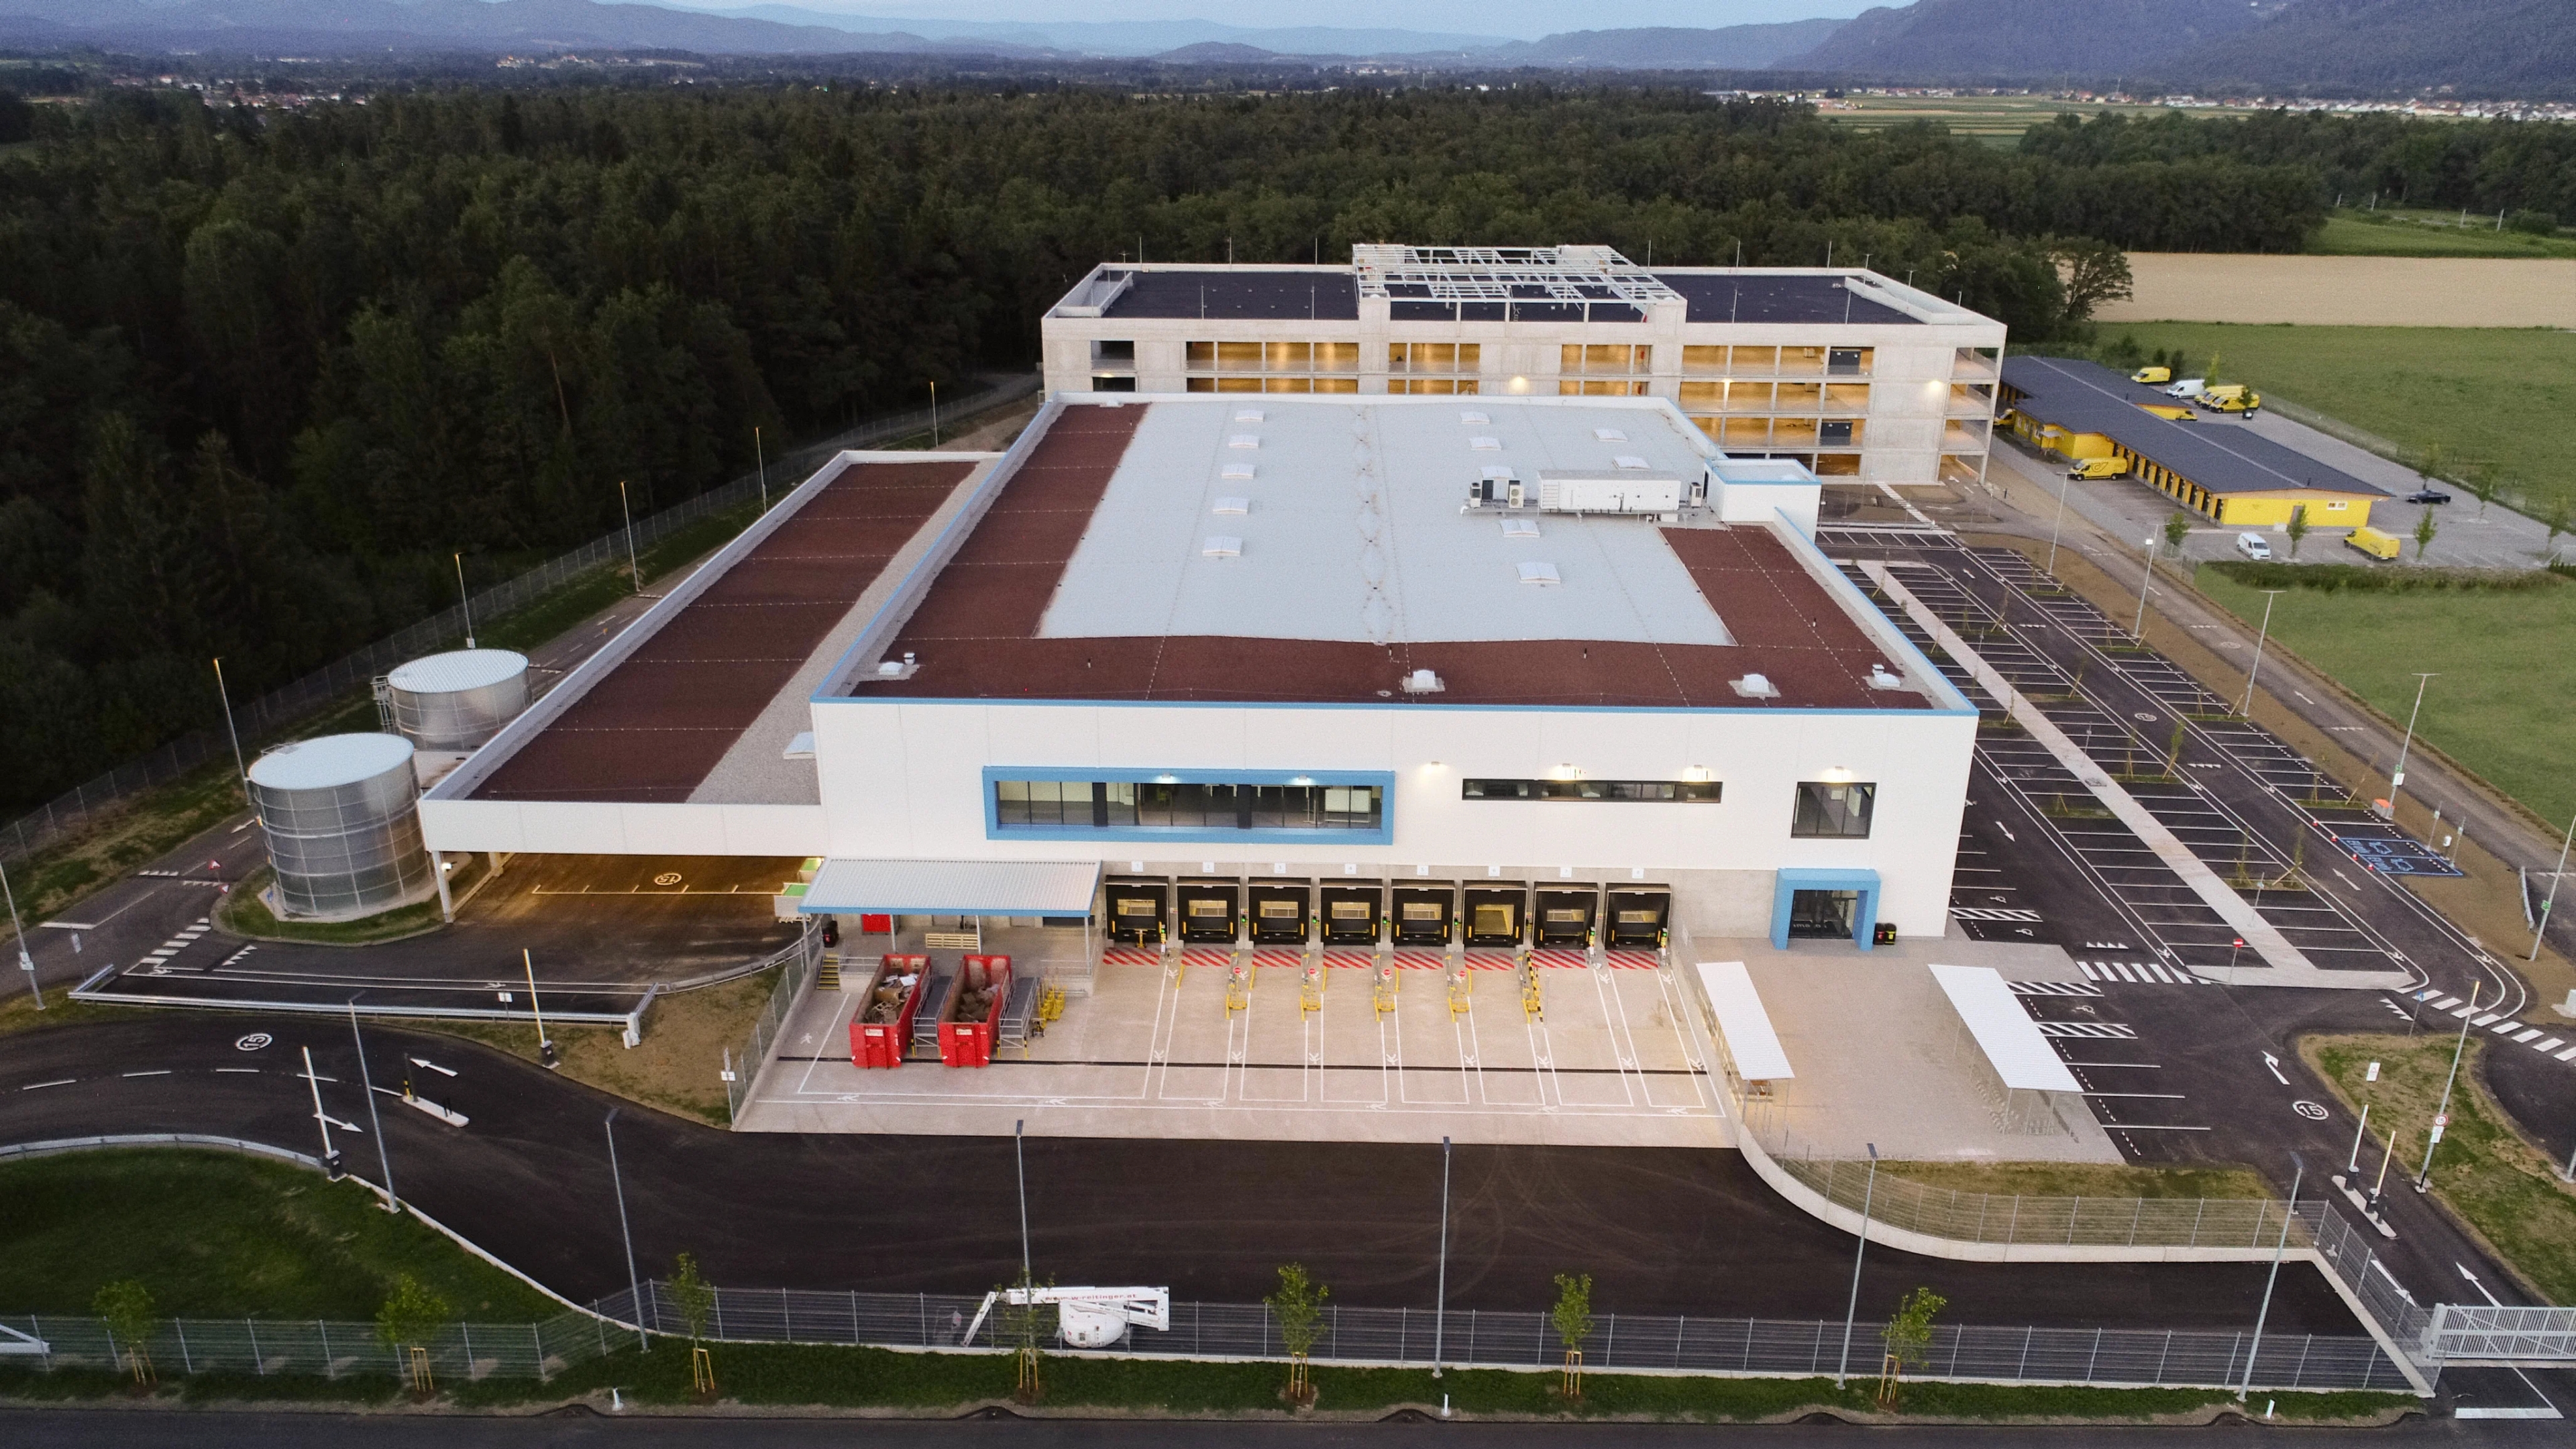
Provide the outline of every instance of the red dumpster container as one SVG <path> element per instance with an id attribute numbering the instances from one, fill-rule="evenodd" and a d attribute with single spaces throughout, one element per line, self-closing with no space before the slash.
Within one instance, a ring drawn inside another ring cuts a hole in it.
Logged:
<path id="1" fill-rule="evenodd" d="M 952 1067 L 984 1067 L 991 1061 L 998 1021 L 1007 1001 L 1011 975 L 1011 958 L 1006 955 L 969 955 L 961 958 L 962 988 L 951 996 L 948 1015 L 938 1025 L 942 1064 Z M 982 1001 L 981 1009 L 967 1010 L 969 999 Z"/>
<path id="2" fill-rule="evenodd" d="M 853 1064 L 861 1068 L 899 1066 L 910 1040 L 913 1021 L 929 976 L 929 959 L 920 955 L 885 955 L 869 982 L 861 1007 L 850 1028 Z M 899 1004 L 891 1014 L 874 1010 L 879 989 L 892 985 L 903 991 Z M 871 1015 L 891 1015 L 891 1020 L 870 1021 Z M 913 979 L 908 987 L 899 985 L 906 975 Z"/>

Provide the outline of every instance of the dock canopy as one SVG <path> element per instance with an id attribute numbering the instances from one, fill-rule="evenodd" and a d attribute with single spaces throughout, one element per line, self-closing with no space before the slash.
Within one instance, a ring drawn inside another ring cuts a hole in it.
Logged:
<path id="1" fill-rule="evenodd" d="M 877 914 L 1088 917 L 1101 870 L 1097 861 L 1071 862 L 919 860 L 825 859 L 797 908 L 804 914 Z"/>
<path id="2" fill-rule="evenodd" d="M 1930 971 L 2007 1089 L 2076 1092 L 2083 1090 L 1998 973 L 1991 968 L 1930 965 Z"/>
<path id="3" fill-rule="evenodd" d="M 1749 1081 L 1787 1080 L 1795 1076 L 1743 962 L 1698 962 L 1697 971 L 1716 1019 L 1723 1045 L 1740 1078 Z"/>

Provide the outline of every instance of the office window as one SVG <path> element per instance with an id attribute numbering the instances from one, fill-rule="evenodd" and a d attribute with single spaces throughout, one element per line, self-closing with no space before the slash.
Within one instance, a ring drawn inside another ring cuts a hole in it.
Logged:
<path id="1" fill-rule="evenodd" d="M 1868 838 L 1876 788 L 1873 783 L 1802 782 L 1798 784 L 1792 834 L 1801 838 Z"/>
<path id="2" fill-rule="evenodd" d="M 1284 785 L 1214 782 L 996 780 L 992 783 L 997 831 L 1162 830 L 1199 834 L 1240 830 L 1297 831 L 1376 831 L 1384 829 L 1384 790 L 1382 786 Z"/>
<path id="3" fill-rule="evenodd" d="M 1541 779 L 1466 779 L 1462 781 L 1462 800 L 1637 802 L 1642 803 L 1720 803 L 1723 783 L 1714 781 L 1565 780 Z"/>

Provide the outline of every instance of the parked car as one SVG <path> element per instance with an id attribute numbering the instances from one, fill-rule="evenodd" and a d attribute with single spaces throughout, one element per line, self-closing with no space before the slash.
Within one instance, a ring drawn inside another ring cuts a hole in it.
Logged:
<path id="1" fill-rule="evenodd" d="M 2067 477 L 2074 480 L 2119 478 L 2127 475 L 2129 466 L 2126 460 L 2115 456 L 2100 456 L 2080 459 L 2068 471 Z"/>
<path id="2" fill-rule="evenodd" d="M 2139 368 L 2130 378 L 2133 383 L 2160 386 L 2170 383 L 2172 379 L 2170 367 L 2156 365 Z"/>
<path id="3" fill-rule="evenodd" d="M 2255 561 L 2270 561 L 2273 555 L 2267 540 L 2257 532 L 2244 532 L 2236 536 L 2235 543 L 2236 550 L 2246 558 Z"/>
<path id="4" fill-rule="evenodd" d="M 2344 538 L 2345 544 L 2373 558 L 2392 562 L 2398 558 L 2401 544 L 2397 537 L 2375 528 L 2365 526 L 2355 529 Z"/>
<path id="5" fill-rule="evenodd" d="M 2453 500 L 2453 494 L 2429 486 L 2405 497 L 2404 501 L 2411 504 L 2428 505 L 2447 504 Z"/>
<path id="6" fill-rule="evenodd" d="M 2196 396 L 2205 388 L 2205 379 L 2196 377 L 2176 380 L 2164 388 L 2164 392 L 2169 396 L 2188 399 Z"/>

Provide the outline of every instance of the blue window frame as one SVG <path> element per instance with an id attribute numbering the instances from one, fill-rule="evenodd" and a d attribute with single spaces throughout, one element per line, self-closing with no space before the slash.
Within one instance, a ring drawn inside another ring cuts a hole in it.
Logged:
<path id="1" fill-rule="evenodd" d="M 987 836 L 994 839 L 1181 841 L 1392 843 L 1391 772 L 1203 770 L 1140 770 L 990 766 L 981 772 Z"/>

